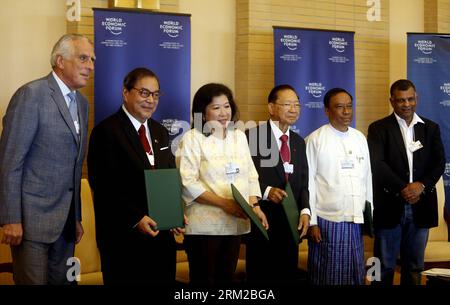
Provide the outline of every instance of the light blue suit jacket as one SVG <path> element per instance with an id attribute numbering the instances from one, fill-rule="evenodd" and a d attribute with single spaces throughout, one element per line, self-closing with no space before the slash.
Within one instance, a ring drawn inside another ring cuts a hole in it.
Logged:
<path id="1" fill-rule="evenodd" d="M 80 190 L 81 174 L 87 139 L 88 109 L 88 102 L 78 91 L 76 96 L 80 126 L 80 135 L 77 135 L 67 104 L 51 72 L 48 76 L 31 82 L 19 88 L 13 96 L 10 102 L 3 120 L 3 131 L 0 140 L 0 225 L 12 223 L 22 223 L 24 231 L 23 239 L 39 242 L 52 243 L 60 236 L 67 219 L 72 201 L 74 202 L 75 220 L 81 221 Z"/>

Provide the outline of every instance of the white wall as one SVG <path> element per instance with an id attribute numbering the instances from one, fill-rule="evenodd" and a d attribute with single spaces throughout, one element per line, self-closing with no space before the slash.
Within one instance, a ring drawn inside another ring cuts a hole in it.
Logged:
<path id="1" fill-rule="evenodd" d="M 407 74 L 407 32 L 424 32 L 424 0 L 389 0 L 390 28 L 390 84 L 401 78 L 406 78 Z"/>
<path id="2" fill-rule="evenodd" d="M 235 56 L 235 0 L 179 0 L 179 12 L 191 14 L 191 96 L 191 100 L 198 89 L 203 85 L 210 82 L 219 82 L 229 86 L 234 92 L 235 80 L 234 72 Z"/>
<path id="3" fill-rule="evenodd" d="M 49 61 L 51 49 L 58 38 L 66 32 L 66 22 L 65 18 L 66 10 L 66 0 L 0 0 L 0 39 L 1 43 L 0 54 L 0 65 L 2 69 L 0 76 L 0 118 L 3 117 L 12 94 L 23 84 L 36 78 L 46 75 L 50 71 L 51 67 Z M 0 123 L 0 132 L 3 129 Z"/>

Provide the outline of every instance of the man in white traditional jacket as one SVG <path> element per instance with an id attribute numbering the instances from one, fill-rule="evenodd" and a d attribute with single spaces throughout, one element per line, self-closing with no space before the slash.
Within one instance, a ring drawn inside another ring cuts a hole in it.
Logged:
<path id="1" fill-rule="evenodd" d="M 325 111 L 330 123 L 324 125 L 313 132 L 306 138 L 306 148 L 309 170 L 309 181 L 310 205 L 312 214 L 309 235 L 308 271 L 311 283 L 317 285 L 353 285 L 364 284 L 365 271 L 363 238 L 362 234 L 363 212 L 366 201 L 372 202 L 372 182 L 369 152 L 365 135 L 350 126 L 353 116 L 353 98 L 345 89 L 335 88 L 328 91 L 324 98 Z"/>

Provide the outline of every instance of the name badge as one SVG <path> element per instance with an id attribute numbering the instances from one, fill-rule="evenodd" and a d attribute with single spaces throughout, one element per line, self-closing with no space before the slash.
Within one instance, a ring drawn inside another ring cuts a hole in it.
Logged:
<path id="1" fill-rule="evenodd" d="M 341 168 L 344 169 L 353 169 L 354 167 L 354 161 L 353 159 L 346 158 L 342 160 L 341 161 Z"/>
<path id="2" fill-rule="evenodd" d="M 76 129 L 76 133 L 79 134 L 80 132 L 80 127 L 78 121 L 74 121 L 75 129 Z"/>
<path id="3" fill-rule="evenodd" d="M 151 154 L 147 154 L 147 156 L 152 167 L 153 166 L 155 165 L 154 159 L 154 155 L 153 154 L 149 155 Z"/>
<path id="4" fill-rule="evenodd" d="M 422 148 L 423 146 L 420 141 L 414 141 L 410 143 L 408 147 L 409 151 L 413 153 L 414 152 Z"/>
<path id="5" fill-rule="evenodd" d="M 225 167 L 225 172 L 227 176 L 229 183 L 234 183 L 235 181 L 236 174 L 240 173 L 239 172 L 239 168 L 236 164 L 229 162 Z"/>
<path id="6" fill-rule="evenodd" d="M 293 164 L 291 164 L 287 162 L 286 162 L 282 165 L 284 166 L 284 170 L 286 174 L 292 174 L 294 172 L 294 168 Z"/>

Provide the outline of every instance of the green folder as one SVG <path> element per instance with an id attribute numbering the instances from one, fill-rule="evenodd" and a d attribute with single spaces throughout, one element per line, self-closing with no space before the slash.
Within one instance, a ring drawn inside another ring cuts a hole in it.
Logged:
<path id="1" fill-rule="evenodd" d="M 247 200 L 243 198 L 243 197 L 236 187 L 232 184 L 231 183 L 232 193 L 234 198 L 237 203 L 238 203 L 245 213 L 258 228 L 267 240 L 269 240 L 269 237 L 267 232 L 262 223 L 258 217 L 254 212 L 252 207 L 248 204 Z"/>
<path id="2" fill-rule="evenodd" d="M 372 238 L 374 235 L 373 221 L 371 204 L 369 201 L 365 201 L 365 207 L 363 213 L 364 219 L 363 230 L 363 234 L 366 235 L 367 235 Z"/>
<path id="3" fill-rule="evenodd" d="M 147 202 L 149 215 L 157 224 L 156 230 L 166 230 L 178 227 L 184 227 L 184 214 L 181 193 L 181 179 L 178 169 L 156 169 L 152 170 L 144 170 L 147 198 Z"/>
<path id="4" fill-rule="evenodd" d="M 290 183 L 287 183 L 286 188 L 287 197 L 284 197 L 281 203 L 284 211 L 286 215 L 291 231 L 295 244 L 298 245 L 300 241 L 300 238 L 298 230 L 299 218 L 299 212 L 298 208 Z"/>

